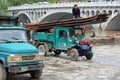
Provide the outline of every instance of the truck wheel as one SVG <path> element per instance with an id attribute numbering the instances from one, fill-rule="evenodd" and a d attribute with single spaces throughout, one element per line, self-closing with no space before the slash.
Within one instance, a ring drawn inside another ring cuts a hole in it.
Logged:
<path id="1" fill-rule="evenodd" d="M 93 53 L 87 53 L 85 56 L 87 60 L 91 60 L 93 56 Z"/>
<path id="2" fill-rule="evenodd" d="M 43 51 L 46 57 L 47 55 L 46 49 L 44 45 L 39 45 L 38 48 L 40 51 L 41 49 L 42 53 Z"/>
<path id="3" fill-rule="evenodd" d="M 71 49 L 67 50 L 67 56 L 70 56 L 70 50 Z"/>
<path id="4" fill-rule="evenodd" d="M 71 49 L 70 53 L 70 57 L 72 61 L 76 61 L 78 59 L 79 55 L 78 50 L 74 48 L 75 49 Z"/>
<path id="5" fill-rule="evenodd" d="M 55 55 L 55 56 L 59 56 L 61 52 L 59 51 L 54 51 Z"/>
<path id="6" fill-rule="evenodd" d="M 6 78 L 7 74 L 5 69 L 1 63 L 0 64 L 0 80 L 6 80 Z"/>
<path id="7" fill-rule="evenodd" d="M 30 74 L 33 79 L 39 79 L 42 74 L 42 70 L 37 70 L 35 71 L 31 71 Z"/>

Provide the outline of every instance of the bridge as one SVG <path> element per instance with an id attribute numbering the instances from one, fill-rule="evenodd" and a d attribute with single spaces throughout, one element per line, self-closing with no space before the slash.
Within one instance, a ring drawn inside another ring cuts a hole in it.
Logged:
<path id="1" fill-rule="evenodd" d="M 36 3 L 32 4 L 25 4 L 20 6 L 16 6 L 8 7 L 7 11 L 10 15 L 18 17 L 22 20 L 23 23 L 31 22 L 33 23 L 42 22 L 59 21 L 59 20 L 72 19 L 72 6 L 73 8 L 74 4 L 77 4 L 80 9 L 80 15 L 83 19 L 84 18 L 96 15 L 100 13 L 106 13 L 110 14 L 110 16 L 107 22 L 99 24 L 91 25 L 92 27 L 97 28 L 102 28 L 104 30 L 120 30 L 120 1 L 116 1 L 118 0 L 114 1 L 110 1 L 106 2 L 107 1 L 93 2 L 72 2 L 66 3 L 68 2 L 62 3 L 57 3 L 49 4 L 51 3 L 43 4 Z"/>

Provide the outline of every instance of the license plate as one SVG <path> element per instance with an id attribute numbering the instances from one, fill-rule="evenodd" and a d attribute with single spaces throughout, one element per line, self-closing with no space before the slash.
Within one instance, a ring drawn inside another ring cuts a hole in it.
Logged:
<path id="1" fill-rule="evenodd" d="M 28 69 L 28 67 L 26 66 L 24 67 L 21 68 L 22 73 L 23 71 L 27 71 Z"/>

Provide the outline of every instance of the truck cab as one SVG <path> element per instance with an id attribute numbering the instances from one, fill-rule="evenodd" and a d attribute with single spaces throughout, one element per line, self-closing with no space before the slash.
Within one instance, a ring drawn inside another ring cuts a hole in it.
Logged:
<path id="1" fill-rule="evenodd" d="M 43 57 L 44 53 L 40 51 L 35 47 L 27 42 L 26 31 L 22 26 L 19 26 L 19 25 L 16 20 L 17 20 L 17 19 L 11 16 L 0 16 L 0 75 L 1 73 L 0 78 L 0 80 L 6 80 L 7 76 L 9 76 L 17 74 L 26 73 L 30 73 L 31 77 L 34 78 L 38 79 L 41 76 L 44 65 L 43 62 Z"/>
<path id="2" fill-rule="evenodd" d="M 55 29 L 55 35 L 56 33 L 55 38 L 56 36 L 55 41 L 55 46 L 53 46 L 57 49 L 61 50 L 65 50 L 69 49 L 76 44 L 77 44 L 77 41 L 79 41 L 83 39 L 84 38 L 82 28 L 78 28 L 66 27 L 59 27 Z"/>

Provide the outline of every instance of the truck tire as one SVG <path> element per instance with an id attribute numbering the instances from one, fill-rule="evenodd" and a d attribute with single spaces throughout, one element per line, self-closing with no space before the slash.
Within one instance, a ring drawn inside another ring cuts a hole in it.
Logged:
<path id="1" fill-rule="evenodd" d="M 93 56 L 93 53 L 87 53 L 85 56 L 87 60 L 91 60 Z"/>
<path id="2" fill-rule="evenodd" d="M 41 70 L 31 71 L 30 74 L 33 79 L 39 79 L 42 74 L 42 68 Z"/>
<path id="3" fill-rule="evenodd" d="M 47 55 L 46 49 L 44 45 L 40 45 L 39 44 L 38 49 L 41 50 L 44 54 L 46 57 Z"/>
<path id="4" fill-rule="evenodd" d="M 78 60 L 79 54 L 77 49 L 73 48 L 74 49 L 71 49 L 70 54 L 70 58 L 73 62 L 74 61 Z"/>
<path id="5" fill-rule="evenodd" d="M 59 51 L 54 51 L 55 55 L 55 56 L 59 56 L 61 52 Z"/>
<path id="6" fill-rule="evenodd" d="M 72 50 L 68 49 L 67 52 L 67 56 L 70 56 L 70 51 Z"/>
<path id="7" fill-rule="evenodd" d="M 0 62 L 0 80 L 6 80 L 6 76 L 7 76 L 6 70 Z"/>

